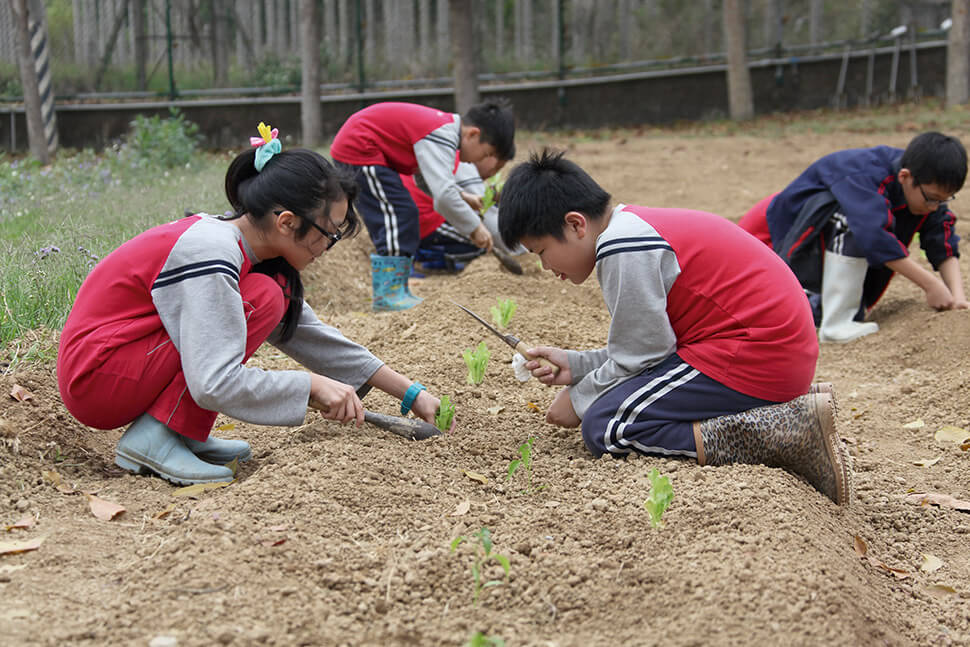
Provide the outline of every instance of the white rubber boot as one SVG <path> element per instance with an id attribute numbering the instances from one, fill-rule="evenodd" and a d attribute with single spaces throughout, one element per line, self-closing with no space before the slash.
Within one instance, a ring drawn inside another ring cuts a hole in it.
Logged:
<path id="1" fill-rule="evenodd" d="M 871 322 L 857 322 L 853 320 L 860 307 L 863 291 L 864 281 L 868 266 L 866 259 L 846 256 L 828 251 L 824 254 L 821 298 L 822 304 L 822 318 L 819 330 L 819 341 L 824 342 L 844 343 L 878 331 L 878 324 Z"/>

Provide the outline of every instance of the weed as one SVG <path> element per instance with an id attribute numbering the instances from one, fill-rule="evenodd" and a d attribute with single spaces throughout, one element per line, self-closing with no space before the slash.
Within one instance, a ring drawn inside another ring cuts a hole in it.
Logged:
<path id="1" fill-rule="evenodd" d="M 542 490 L 546 487 L 545 485 L 534 488 L 532 482 L 532 462 L 534 438 L 529 436 L 528 440 L 519 446 L 518 451 L 520 457 L 509 462 L 507 473 L 507 480 L 511 480 L 516 472 L 521 468 L 525 470 L 527 477 L 527 482 L 526 487 L 523 492 L 530 495 Z"/>
<path id="2" fill-rule="evenodd" d="M 198 126 L 184 118 L 177 108 L 172 107 L 168 118 L 163 120 L 156 115 L 149 117 L 138 115 L 131 124 L 131 131 L 128 136 L 128 145 L 137 160 L 146 166 L 172 168 L 185 165 L 190 162 L 198 145 Z"/>
<path id="3" fill-rule="evenodd" d="M 468 368 L 468 383 L 477 385 L 483 381 L 486 367 L 490 357 L 490 353 L 485 342 L 482 340 L 476 349 L 465 349 L 463 352 L 463 358 Z"/>
<path id="4" fill-rule="evenodd" d="M 492 552 L 493 545 L 489 528 L 483 527 L 473 535 L 476 545 L 471 567 L 474 587 L 473 602 L 476 606 L 482 589 L 502 584 L 500 580 L 491 580 L 483 581 L 484 569 L 490 561 L 495 560 L 503 569 L 507 581 L 510 571 L 510 563 L 507 556 Z M 463 541 L 470 541 L 465 536 L 458 536 L 451 543 L 451 551 L 454 552 Z"/>
<path id="5" fill-rule="evenodd" d="M 655 528 L 664 526 L 661 519 L 664 512 L 674 498 L 673 489 L 668 476 L 660 476 L 658 470 L 655 468 L 651 470 L 648 476 L 651 482 L 651 487 L 649 496 L 643 505 L 648 512 L 650 517 L 651 525 Z"/>
<path id="6" fill-rule="evenodd" d="M 505 328 L 509 323 L 517 308 L 516 302 L 512 299 L 498 300 L 497 305 L 491 306 L 490 310 L 492 315 L 493 320 L 499 328 Z"/>

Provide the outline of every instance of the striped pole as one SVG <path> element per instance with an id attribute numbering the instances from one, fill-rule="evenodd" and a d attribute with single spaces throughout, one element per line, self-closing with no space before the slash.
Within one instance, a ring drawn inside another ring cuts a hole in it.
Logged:
<path id="1" fill-rule="evenodd" d="M 33 0 L 28 3 L 28 26 L 31 52 L 37 77 L 43 123 L 44 135 L 49 154 L 53 155 L 58 147 L 58 135 L 54 102 L 54 95 L 51 78 L 50 60 L 46 25 L 44 19 L 44 10 L 42 2 Z"/>

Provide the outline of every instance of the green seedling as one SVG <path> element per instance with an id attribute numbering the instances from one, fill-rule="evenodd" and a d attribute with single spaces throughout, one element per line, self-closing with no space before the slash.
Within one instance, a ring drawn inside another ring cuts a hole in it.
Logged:
<path id="1" fill-rule="evenodd" d="M 473 602 L 476 606 L 482 589 L 502 584 L 501 580 L 491 580 L 483 581 L 484 569 L 490 561 L 495 560 L 503 569 L 507 581 L 510 571 L 510 563 L 508 557 L 491 551 L 493 546 L 490 531 L 484 526 L 472 536 L 477 542 L 471 567 L 474 587 Z M 458 536 L 451 542 L 451 551 L 454 552 L 463 541 L 469 541 L 465 536 Z"/>
<path id="2" fill-rule="evenodd" d="M 656 468 L 651 470 L 648 476 L 651 482 L 651 488 L 649 496 L 643 505 L 649 514 L 651 523 L 654 528 L 663 527 L 662 518 L 663 513 L 672 501 L 674 497 L 673 489 L 668 476 L 660 476 Z"/>
<path id="3" fill-rule="evenodd" d="M 505 328 L 509 323 L 517 308 L 517 305 L 513 299 L 498 300 L 497 305 L 490 308 L 493 320 L 499 328 Z"/>
<path id="4" fill-rule="evenodd" d="M 499 201 L 501 191 L 504 185 L 504 181 L 501 177 L 501 172 L 486 180 L 486 185 L 485 192 L 482 199 L 482 204 L 480 214 L 484 215 L 492 206 L 496 205 Z"/>
<path id="5" fill-rule="evenodd" d="M 511 480 L 516 472 L 521 468 L 524 469 L 527 475 L 527 485 L 523 493 L 532 494 L 545 488 L 545 485 L 533 489 L 532 480 L 532 461 L 534 438 L 529 436 L 528 440 L 519 446 L 518 451 L 520 458 L 514 459 L 509 463 L 507 473 L 507 480 Z"/>
<path id="6" fill-rule="evenodd" d="M 505 641 L 501 637 L 495 636 L 487 636 L 481 632 L 477 632 L 471 636 L 466 644 L 466 647 L 505 647 Z"/>
<path id="7" fill-rule="evenodd" d="M 443 432 L 448 431 L 451 427 L 455 412 L 455 408 L 447 395 L 442 395 L 439 406 L 435 416 L 434 423 L 437 428 Z"/>
<path id="8" fill-rule="evenodd" d="M 475 350 L 467 349 L 463 350 L 463 358 L 468 368 L 468 383 L 476 385 L 482 383 L 487 364 L 490 357 L 490 353 L 485 342 L 482 341 Z"/>

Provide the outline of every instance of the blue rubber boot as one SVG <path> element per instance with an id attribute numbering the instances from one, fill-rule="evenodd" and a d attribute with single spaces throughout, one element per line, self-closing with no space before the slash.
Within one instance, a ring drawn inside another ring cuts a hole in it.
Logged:
<path id="1" fill-rule="evenodd" d="M 407 281 L 410 273 L 412 258 L 404 256 L 382 256 L 375 254 L 371 254 L 373 299 L 373 309 L 380 311 L 390 311 L 410 309 L 423 300 L 409 293 L 407 287 Z"/>
<path id="2" fill-rule="evenodd" d="M 183 437 L 170 429 L 161 422 L 146 414 L 142 414 L 130 425 L 116 445 L 115 464 L 126 470 L 137 474 L 154 473 L 170 482 L 181 485 L 215 482 L 228 482 L 233 480 L 233 473 L 229 468 L 204 462 L 189 450 L 183 441 Z"/>
<path id="3" fill-rule="evenodd" d="M 203 442 L 185 437 L 181 438 L 188 449 L 200 459 L 206 462 L 219 465 L 224 465 L 236 459 L 240 462 L 248 461 L 252 456 L 250 445 L 246 441 L 225 439 L 210 436 Z"/>

